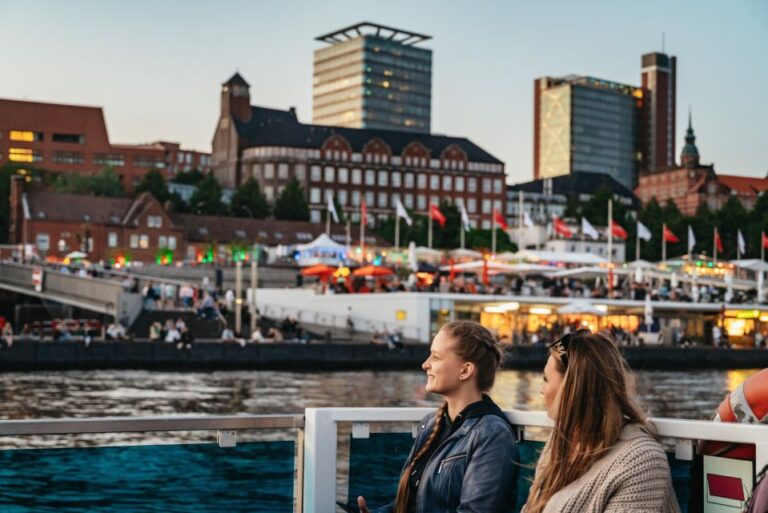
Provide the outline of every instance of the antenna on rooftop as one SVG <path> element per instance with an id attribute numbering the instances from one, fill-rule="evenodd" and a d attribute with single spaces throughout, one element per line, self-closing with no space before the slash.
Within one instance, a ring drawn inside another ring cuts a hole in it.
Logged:
<path id="1" fill-rule="evenodd" d="M 665 53 L 665 33 L 666 32 L 662 31 L 662 53 Z"/>

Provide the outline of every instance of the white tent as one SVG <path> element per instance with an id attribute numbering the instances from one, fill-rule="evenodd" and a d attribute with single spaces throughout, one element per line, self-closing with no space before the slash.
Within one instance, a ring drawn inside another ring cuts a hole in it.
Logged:
<path id="1" fill-rule="evenodd" d="M 80 259 L 84 259 L 88 256 L 86 253 L 78 251 L 73 251 L 65 256 L 65 258 L 72 260 Z"/>
<path id="2" fill-rule="evenodd" d="M 310 243 L 298 245 L 294 248 L 299 252 L 298 266 L 303 267 L 314 265 L 323 264 L 332 266 L 337 265 L 343 260 L 346 254 L 346 246 L 340 244 L 332 240 L 327 234 L 322 234 Z"/>
<path id="3" fill-rule="evenodd" d="M 477 259 L 482 258 L 482 253 L 480 252 L 468 249 L 457 249 L 450 251 L 450 256 L 457 258 L 468 258 Z"/>
<path id="4" fill-rule="evenodd" d="M 549 262 L 556 263 L 586 265 L 598 265 L 603 263 L 607 263 L 607 260 L 597 255 L 591 253 L 569 252 L 563 252 L 543 250 L 522 250 L 513 254 L 505 253 L 497 256 L 497 260 L 514 261 L 541 263 Z"/>
<path id="5" fill-rule="evenodd" d="M 297 245 L 296 248 L 298 251 L 319 250 L 346 250 L 345 246 L 338 243 L 331 239 L 327 234 L 323 233 L 314 240 L 306 244 Z"/>
<path id="6" fill-rule="evenodd" d="M 731 261 L 736 267 L 752 271 L 756 273 L 761 272 L 768 272 L 768 262 L 763 261 L 759 259 L 743 259 L 741 260 L 735 260 Z"/>
<path id="7" fill-rule="evenodd" d="M 558 314 L 584 314 L 593 315 L 601 317 L 606 315 L 606 313 L 590 303 L 585 301 L 575 301 L 557 309 Z"/>

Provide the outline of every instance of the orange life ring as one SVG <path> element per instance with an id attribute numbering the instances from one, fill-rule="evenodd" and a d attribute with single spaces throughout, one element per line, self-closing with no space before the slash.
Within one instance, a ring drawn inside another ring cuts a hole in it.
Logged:
<path id="1" fill-rule="evenodd" d="M 719 422 L 733 422 L 753 424 L 761 423 L 768 424 L 768 367 L 750 377 L 726 396 L 717 409 L 714 421 Z M 741 459 L 755 459 L 755 449 L 753 445 L 747 444 L 732 444 L 720 442 L 709 442 L 703 445 L 703 454 L 716 455 Z"/>

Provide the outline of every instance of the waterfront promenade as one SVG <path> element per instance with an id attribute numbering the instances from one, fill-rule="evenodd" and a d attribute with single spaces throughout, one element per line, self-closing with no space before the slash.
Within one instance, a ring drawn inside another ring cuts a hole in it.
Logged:
<path id="1" fill-rule="evenodd" d="M 214 341 L 197 341 L 190 350 L 178 350 L 174 344 L 156 343 L 140 340 L 132 342 L 95 342 L 87 346 L 80 342 L 25 341 L 0 351 L 0 372 L 49 370 L 100 369 L 192 370 L 285 370 L 289 371 L 388 370 L 405 370 L 418 369 L 427 356 L 430 347 L 425 344 L 404 345 L 403 350 L 389 350 L 385 347 L 359 343 L 263 344 L 249 344 L 243 347 L 237 344 Z M 752 349 L 722 349 L 707 347 L 680 348 L 666 347 L 624 347 L 622 351 L 631 368 L 652 370 L 717 369 L 746 369 L 768 367 L 768 350 Z M 546 361 L 546 347 L 508 347 L 504 368 L 540 370 Z"/>

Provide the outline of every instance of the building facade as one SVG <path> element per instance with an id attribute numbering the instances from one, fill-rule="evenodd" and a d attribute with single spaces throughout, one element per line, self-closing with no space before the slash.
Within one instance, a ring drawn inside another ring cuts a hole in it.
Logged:
<path id="1" fill-rule="evenodd" d="M 111 143 L 108 136 L 102 108 L 0 99 L 0 166 L 6 162 L 27 163 L 33 167 L 59 173 L 94 174 L 107 167 L 112 167 L 121 178 L 126 189 L 132 190 L 149 170 L 155 169 L 163 171 L 169 179 L 181 169 L 194 166 L 204 169 L 209 168 L 209 153 L 181 150 L 178 143 L 159 142 L 143 145 L 123 145 Z"/>
<path id="2" fill-rule="evenodd" d="M 393 216 L 399 199 L 407 209 L 426 215 L 430 205 L 446 200 L 458 206 L 464 205 L 475 226 L 490 228 L 493 209 L 504 211 L 506 199 L 504 163 L 467 139 L 402 131 L 319 126 L 299 123 L 294 109 L 285 111 L 251 106 L 247 83 L 237 74 L 222 86 L 222 109 L 213 140 L 214 172 L 224 187 L 236 187 L 251 176 L 258 181 L 268 200 L 273 201 L 292 178 L 298 179 L 307 196 L 312 221 L 320 223 L 330 195 L 353 222 L 358 222 L 362 202 L 366 204 L 369 224 Z"/>
<path id="3" fill-rule="evenodd" d="M 315 38 L 330 45 L 315 51 L 313 82 L 313 123 L 340 127 L 386 129 L 430 133 L 431 124 L 432 51 L 415 45 L 431 38 L 428 36 L 375 24 L 364 22 Z"/>
<path id="4" fill-rule="evenodd" d="M 638 172 L 668 167 L 674 164 L 675 131 L 676 59 L 663 53 L 650 53 L 642 56 L 641 88 L 585 76 L 545 77 L 534 80 L 534 179 L 558 176 L 580 171 L 608 174 L 627 187 L 636 187 Z"/>

